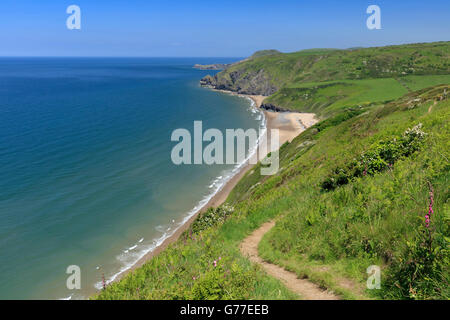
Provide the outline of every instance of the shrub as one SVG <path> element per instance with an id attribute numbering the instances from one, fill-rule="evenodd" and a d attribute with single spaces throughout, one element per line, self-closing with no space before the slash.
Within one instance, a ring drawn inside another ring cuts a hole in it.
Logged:
<path id="1" fill-rule="evenodd" d="M 229 215 L 234 211 L 233 207 L 228 205 L 223 205 L 216 208 L 210 208 L 205 212 L 199 215 L 193 223 L 191 227 L 191 231 L 196 234 L 211 227 L 216 226 L 224 222 Z"/>
<path id="2" fill-rule="evenodd" d="M 191 299 L 198 300 L 238 299 L 247 299 L 250 291 L 254 284 L 253 282 L 256 277 L 256 270 L 252 269 L 247 271 L 242 269 L 238 264 L 231 261 L 228 263 L 223 259 L 213 261 L 211 269 L 197 278 L 192 289 L 192 295 Z M 232 265 L 228 270 L 227 265 Z"/>
<path id="3" fill-rule="evenodd" d="M 321 184 L 322 191 L 330 191 L 335 189 L 335 188 L 348 183 L 354 178 L 367 175 L 373 175 L 386 169 L 392 167 L 395 162 L 401 158 L 409 156 L 419 149 L 426 135 L 421 129 L 423 125 L 420 123 L 411 129 L 407 129 L 401 137 L 396 137 L 387 141 L 382 140 L 373 145 L 345 168 L 336 168 L 331 175 L 324 180 Z"/>
<path id="4" fill-rule="evenodd" d="M 395 259 L 394 263 L 391 264 L 386 281 L 385 290 L 381 293 L 397 298 L 424 299 L 444 296 L 448 296 L 448 290 L 449 285 L 448 280 L 448 272 L 449 258 L 448 241 L 443 234 L 437 231 L 432 222 L 434 218 L 433 203 L 434 199 L 433 189 L 430 183 L 430 196 L 428 212 L 425 216 L 425 220 L 416 231 L 413 241 L 406 243 L 406 249 L 400 257 Z"/>
<path id="5" fill-rule="evenodd" d="M 365 110 L 364 108 L 358 108 L 354 109 L 349 109 L 331 118 L 321 121 L 313 126 L 312 127 L 312 128 L 316 128 L 319 132 L 325 130 L 326 128 L 336 126 L 343 122 L 348 120 L 358 115 L 362 114 Z"/>

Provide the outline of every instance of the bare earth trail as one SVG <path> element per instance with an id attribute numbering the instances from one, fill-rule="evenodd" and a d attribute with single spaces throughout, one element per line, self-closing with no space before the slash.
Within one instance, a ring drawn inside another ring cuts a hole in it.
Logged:
<path id="1" fill-rule="evenodd" d="M 259 264 L 271 276 L 281 281 L 288 289 L 297 294 L 303 299 L 308 300 L 338 300 L 339 298 L 335 295 L 327 291 L 323 290 L 313 283 L 304 279 L 299 279 L 295 273 L 288 271 L 277 265 L 264 261 L 258 254 L 258 245 L 265 233 L 266 233 L 275 225 L 275 221 L 271 221 L 264 224 L 256 230 L 241 243 L 240 248 L 241 253 L 253 262 Z"/>
<path id="2" fill-rule="evenodd" d="M 258 256 L 258 245 L 265 233 L 269 231 L 276 223 L 272 221 L 264 224 L 256 230 L 241 243 L 240 248 L 242 254 L 250 259 L 254 263 L 261 265 L 266 272 L 271 276 L 281 281 L 288 289 L 297 294 L 303 299 L 310 300 L 338 300 L 338 297 L 331 293 L 323 290 L 316 285 L 309 281 L 304 279 L 299 279 L 295 273 L 288 271 L 277 265 L 266 262 Z M 272 123 L 271 127 L 277 127 L 280 129 L 286 127 L 287 131 L 280 134 L 281 141 L 290 141 L 303 131 L 317 122 L 314 114 L 298 113 L 283 113 L 265 112 L 268 122 Z M 253 95 L 249 97 L 255 101 L 257 108 L 261 105 L 265 97 Z M 278 126 L 273 124 L 278 122 Z"/>
<path id="3" fill-rule="evenodd" d="M 295 273 L 288 271 L 277 265 L 266 262 L 258 256 L 258 245 L 265 233 L 269 231 L 276 223 L 272 221 L 264 224 L 256 230 L 241 243 L 240 248 L 243 255 L 247 257 L 253 262 L 261 265 L 266 272 L 271 276 L 281 281 L 288 289 L 297 294 L 303 299 L 310 300 L 339 300 L 337 296 L 327 291 L 323 290 L 313 283 L 304 279 L 299 279 Z M 284 113 L 274 112 L 265 112 L 269 128 L 278 128 L 280 139 L 280 145 L 286 141 L 291 141 L 302 132 L 319 121 L 315 118 L 315 114 L 309 113 L 285 112 Z M 266 97 L 259 95 L 246 95 L 254 101 L 257 107 L 261 106 L 262 102 Z"/>

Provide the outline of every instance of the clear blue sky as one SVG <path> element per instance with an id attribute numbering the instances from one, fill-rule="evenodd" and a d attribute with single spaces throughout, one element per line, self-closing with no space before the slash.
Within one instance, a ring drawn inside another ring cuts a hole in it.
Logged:
<path id="1" fill-rule="evenodd" d="M 179 1 L 121 0 L 0 0 L 0 56 L 172 56 L 185 57 L 189 56 L 242 57 L 261 49 L 276 49 L 286 52 L 319 47 L 336 48 L 450 40 L 450 0 L 370 1 L 343 0 L 339 1 L 302 0 L 290 1 L 277 0 L 241 1 L 228 0 L 222 1 L 183 0 Z M 73 3 L 80 6 L 82 14 L 82 30 L 68 30 L 66 26 L 66 8 Z M 381 7 L 382 30 L 368 30 L 366 26 L 366 9 L 371 3 Z"/>

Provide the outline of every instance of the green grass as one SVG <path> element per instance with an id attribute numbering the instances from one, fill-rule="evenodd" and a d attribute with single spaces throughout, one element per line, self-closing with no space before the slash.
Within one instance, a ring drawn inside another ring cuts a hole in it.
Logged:
<path id="1" fill-rule="evenodd" d="M 322 133 L 312 148 L 296 160 L 294 151 L 306 137 L 299 136 L 283 152 L 293 157 L 285 157 L 279 186 L 288 186 L 292 193 L 289 197 L 292 201 L 290 209 L 284 212 L 274 229 L 265 236 L 260 246 L 260 254 L 266 259 L 294 270 L 301 276 L 305 275 L 328 287 L 335 287 L 339 277 L 347 277 L 361 284 L 367 279 L 366 268 L 374 264 L 382 267 L 384 280 L 382 292 L 365 292 L 375 297 L 404 299 L 409 298 L 429 299 L 434 298 L 449 299 L 449 256 L 448 247 L 449 225 L 449 163 L 450 153 L 448 120 L 450 116 L 449 100 L 435 104 L 430 114 L 428 110 L 434 100 L 410 109 L 403 101 L 395 105 L 373 107 L 370 113 L 355 117 L 334 127 L 329 128 Z M 320 191 L 319 182 L 338 165 L 344 165 L 375 143 L 383 139 L 391 139 L 418 123 L 422 123 L 428 139 L 420 151 L 394 164 L 393 169 L 375 175 L 358 178 L 346 185 L 329 192 Z M 423 274 L 411 281 L 415 271 L 419 275 L 426 257 L 416 257 L 417 253 L 428 254 L 423 246 L 424 218 L 428 208 L 429 187 L 428 182 L 433 186 L 435 199 L 432 223 L 433 250 L 440 252 L 433 270 Z M 252 199 L 266 183 L 262 183 L 242 198 Z M 331 270 L 321 275 L 314 269 L 319 266 L 325 266 Z"/>
<path id="2" fill-rule="evenodd" d="M 188 231 L 184 233 L 180 240 L 170 246 L 160 254 L 152 259 L 120 281 L 109 286 L 94 299 L 231 299 L 298 299 L 299 297 L 288 290 L 277 280 L 266 275 L 258 266 L 252 265 L 246 258 L 242 257 L 238 249 L 241 241 L 247 234 L 265 221 L 274 217 L 276 213 L 270 210 L 254 215 L 249 214 L 239 215 L 233 210 L 233 217 L 221 222 L 216 221 L 217 225 L 211 224 L 208 219 L 202 222 L 202 218 Z"/>
<path id="3" fill-rule="evenodd" d="M 261 50 L 256 52 L 249 58 L 252 59 L 264 56 L 279 54 L 281 54 L 281 52 L 277 50 Z"/>
<path id="4" fill-rule="evenodd" d="M 239 245 L 244 238 L 264 222 L 278 218 L 277 224 L 263 239 L 259 247 L 260 254 L 266 259 L 313 281 L 347 299 L 371 298 L 420 299 L 449 298 L 448 285 L 449 190 L 450 166 L 449 124 L 450 108 L 449 100 L 437 101 L 450 86 L 441 86 L 408 95 L 394 102 L 370 107 L 366 110 L 330 121 L 328 125 L 309 129 L 288 144 L 283 145 L 280 152 L 281 170 L 276 176 L 259 176 L 259 164 L 244 177 L 230 195 L 226 207 L 212 210 L 200 218 L 178 242 L 117 283 L 111 285 L 96 298 L 103 299 L 292 299 L 297 298 L 276 280 L 265 275 L 259 267 L 253 265 L 239 253 Z M 356 178 L 349 183 L 326 193 L 320 187 L 321 181 L 337 166 L 344 165 L 379 141 L 393 139 L 420 122 L 427 137 L 418 152 L 395 162 L 393 168 L 376 174 Z M 414 271 L 408 268 L 412 262 L 418 268 L 429 263 L 422 247 L 425 215 L 429 196 L 429 183 L 433 186 L 435 198 L 432 225 L 433 248 L 441 252 L 432 259 L 434 266 L 429 272 L 411 280 Z M 382 267 L 382 290 L 373 291 L 365 290 L 366 268 L 374 264 Z M 210 219 L 216 213 L 218 219 Z M 219 261 L 215 268 L 213 260 Z M 404 261 L 411 263 L 405 266 Z"/>
<path id="5" fill-rule="evenodd" d="M 219 74 L 220 81 L 229 81 L 234 86 L 254 75 L 279 85 L 279 90 L 266 100 L 290 109 L 317 113 L 323 120 L 280 148 L 280 171 L 274 176 L 260 176 L 261 163 L 257 165 L 244 176 L 228 197 L 226 204 L 201 215 L 181 238 L 161 253 L 93 298 L 106 299 L 301 299 L 240 254 L 239 246 L 243 239 L 265 222 L 276 219 L 276 226 L 265 235 L 259 245 L 259 254 L 265 259 L 333 291 L 344 299 L 449 299 L 450 217 L 449 195 L 450 157 L 449 43 L 436 43 L 349 50 L 307 50 L 289 54 L 276 53 L 255 58 L 234 66 Z M 397 149 L 403 145 L 405 131 L 420 124 L 425 136 L 408 152 Z M 366 290 L 367 269 L 371 264 L 382 267 L 382 290 Z M 424 226 L 430 200 L 430 190 L 433 190 L 434 201 L 430 227 Z M 335 183 L 332 188 L 323 188 L 325 179 L 341 179 L 343 168 L 346 183 Z"/>
<path id="6" fill-rule="evenodd" d="M 310 83 L 327 81 L 372 79 L 385 78 L 395 78 L 413 75 L 441 75 L 450 74 L 450 66 L 449 62 L 450 42 L 435 42 L 431 43 L 414 44 L 395 46 L 367 48 L 352 50 L 320 49 L 307 50 L 291 53 L 276 54 L 261 56 L 235 65 L 216 75 L 216 85 L 222 88 L 245 93 L 260 94 L 266 92 L 269 87 L 275 88 L 276 91 L 293 84 Z"/>
<path id="7" fill-rule="evenodd" d="M 392 78 L 385 78 L 383 79 L 350 80 L 330 81 L 318 83 L 311 83 L 292 84 L 281 89 L 276 93 L 269 97 L 264 102 L 271 103 L 293 111 L 306 112 L 313 112 L 322 117 L 327 117 L 337 113 L 343 109 L 362 105 L 366 105 L 378 102 L 384 102 L 393 100 L 406 94 L 409 91 L 396 80 Z"/>
<path id="8" fill-rule="evenodd" d="M 447 75 L 439 75 L 417 76 L 409 76 L 403 77 L 401 78 L 412 91 L 414 91 L 433 86 L 441 84 L 449 84 L 450 82 L 450 74 L 445 74 Z"/>

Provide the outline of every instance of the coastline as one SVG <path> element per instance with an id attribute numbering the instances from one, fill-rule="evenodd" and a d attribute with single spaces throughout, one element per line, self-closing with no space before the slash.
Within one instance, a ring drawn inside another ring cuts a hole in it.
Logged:
<path id="1" fill-rule="evenodd" d="M 237 171 L 205 204 L 187 219 L 170 235 L 166 238 L 152 250 L 141 257 L 138 261 L 128 268 L 118 273 L 108 284 L 118 281 L 141 266 L 146 262 L 163 251 L 171 244 L 177 241 L 183 232 L 186 231 L 199 215 L 203 213 L 211 207 L 217 207 L 224 203 L 233 189 L 241 179 L 254 165 L 255 161 L 250 161 L 250 159 L 254 160 L 254 157 L 258 157 L 259 147 L 264 143 L 271 147 L 270 129 L 279 129 L 279 147 L 287 141 L 291 141 L 302 132 L 317 122 L 313 113 L 275 112 L 260 109 L 265 118 L 265 125 L 267 132 L 267 141 L 259 141 L 255 152 Z M 262 101 L 267 97 L 259 95 L 248 95 L 240 94 L 230 91 L 211 89 L 211 90 L 227 94 L 240 96 L 251 100 L 256 108 L 260 108 Z M 265 157 L 271 151 L 276 150 L 267 150 L 264 155 Z"/>

